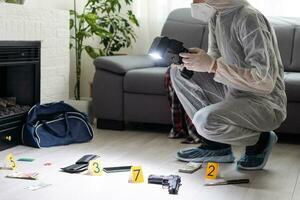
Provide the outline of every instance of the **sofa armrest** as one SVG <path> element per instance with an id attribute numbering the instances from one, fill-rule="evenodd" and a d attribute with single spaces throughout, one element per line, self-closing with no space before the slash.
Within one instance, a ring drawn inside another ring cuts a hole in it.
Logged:
<path id="1" fill-rule="evenodd" d="M 123 75 L 127 72 L 132 69 L 143 68 L 153 67 L 155 66 L 155 62 L 153 58 L 152 58 L 148 55 L 142 55 L 138 56 L 113 56 L 101 57 L 97 58 L 93 61 L 97 71 L 99 69 L 111 72 L 118 74 Z"/>

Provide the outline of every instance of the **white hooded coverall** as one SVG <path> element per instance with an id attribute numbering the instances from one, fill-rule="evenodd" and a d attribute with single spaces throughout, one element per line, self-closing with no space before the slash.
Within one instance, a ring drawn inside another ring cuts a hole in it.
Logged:
<path id="1" fill-rule="evenodd" d="M 207 3 L 218 10 L 217 14 L 209 21 L 209 45 L 208 54 L 217 60 L 217 69 L 215 74 L 195 72 L 194 76 L 189 80 L 182 77 L 177 67 L 172 67 L 171 72 L 171 78 L 173 86 L 178 97 L 190 118 L 192 119 L 198 133 L 209 140 L 221 143 L 236 145 L 247 146 L 254 145 L 258 140 L 261 132 L 267 132 L 275 129 L 279 127 L 286 117 L 286 109 L 287 101 L 285 92 L 284 77 L 284 70 L 279 51 L 277 41 L 274 30 L 264 16 L 254 8 L 246 0 L 208 0 Z"/>

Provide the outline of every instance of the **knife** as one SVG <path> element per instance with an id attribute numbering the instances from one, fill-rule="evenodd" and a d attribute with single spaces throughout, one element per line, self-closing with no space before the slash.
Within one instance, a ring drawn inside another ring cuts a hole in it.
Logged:
<path id="1" fill-rule="evenodd" d="M 239 184 L 246 184 L 250 183 L 250 180 L 248 179 L 236 179 L 232 180 L 224 180 L 217 182 L 211 183 L 207 183 L 203 185 L 205 186 L 213 186 L 224 185 Z"/>

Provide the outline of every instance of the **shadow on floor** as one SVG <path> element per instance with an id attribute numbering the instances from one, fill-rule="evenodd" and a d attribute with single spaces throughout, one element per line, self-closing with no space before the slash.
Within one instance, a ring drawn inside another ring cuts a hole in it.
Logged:
<path id="1" fill-rule="evenodd" d="M 278 142 L 280 143 L 293 144 L 300 144 L 300 134 L 293 134 L 281 133 L 277 133 L 279 140 Z"/>
<path id="2" fill-rule="evenodd" d="M 130 123 L 126 124 L 126 129 L 124 130 L 130 130 L 146 132 L 154 132 L 163 133 L 167 133 L 171 130 L 172 126 L 170 125 L 155 124 L 143 123 Z"/>

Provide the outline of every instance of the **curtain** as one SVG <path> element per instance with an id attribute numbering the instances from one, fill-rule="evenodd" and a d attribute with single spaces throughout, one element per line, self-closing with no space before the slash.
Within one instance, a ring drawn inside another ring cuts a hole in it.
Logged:
<path id="1" fill-rule="evenodd" d="M 137 41 L 134 46 L 130 53 L 137 54 L 142 54 L 146 53 L 155 37 L 160 35 L 162 27 L 169 13 L 173 10 L 177 8 L 190 7 L 191 0 L 135 0 L 133 6 L 133 10 L 137 16 L 140 23 L 140 28 L 136 29 L 137 37 L 138 35 Z"/>
<path id="2" fill-rule="evenodd" d="M 190 7 L 192 0 L 135 0 L 133 5 L 133 9 L 136 14 L 141 26 L 136 31 L 137 36 L 137 40 L 133 48 L 129 52 L 133 54 L 142 54 L 146 53 L 155 37 L 160 35 L 162 27 L 169 13 L 174 9 L 179 8 Z M 264 15 L 269 16 L 277 16 L 296 17 L 300 17 L 299 6 L 300 8 L 300 0 L 248 0 L 254 7 L 261 11 Z"/>

